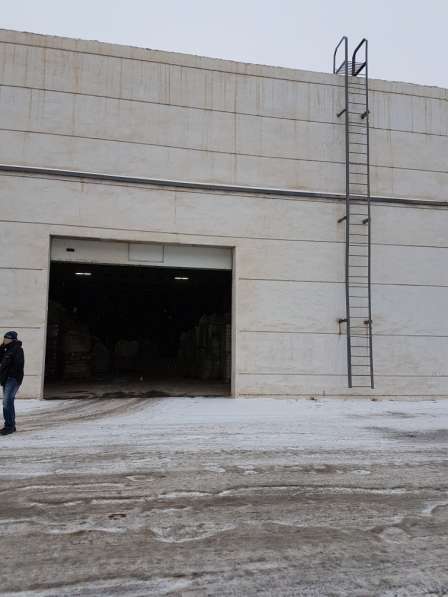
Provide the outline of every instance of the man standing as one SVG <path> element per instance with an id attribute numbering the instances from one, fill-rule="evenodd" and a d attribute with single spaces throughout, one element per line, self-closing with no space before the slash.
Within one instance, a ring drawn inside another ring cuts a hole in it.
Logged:
<path id="1" fill-rule="evenodd" d="M 24 353 L 22 347 L 22 342 L 18 340 L 17 332 L 13 331 L 9 331 L 4 336 L 3 342 L 0 346 L 0 383 L 3 388 L 3 405 L 4 427 L 0 432 L 1 435 L 7 435 L 16 432 L 15 421 L 15 413 L 14 402 L 16 394 L 23 380 L 24 374 Z"/>

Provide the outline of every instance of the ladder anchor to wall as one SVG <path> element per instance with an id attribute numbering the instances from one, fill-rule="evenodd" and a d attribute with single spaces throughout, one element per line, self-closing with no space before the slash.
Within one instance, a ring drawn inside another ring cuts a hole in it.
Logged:
<path id="1" fill-rule="evenodd" d="M 365 38 L 358 44 L 350 57 L 348 37 L 344 36 L 337 45 L 333 55 L 333 73 L 339 75 L 343 80 L 345 107 L 336 114 L 338 118 L 345 114 L 345 182 L 346 190 L 345 215 L 338 219 L 338 223 L 345 222 L 345 275 L 346 317 L 338 320 L 340 333 L 342 323 L 346 323 L 348 387 L 374 388 L 371 300 L 371 222 L 370 199 L 369 117 L 368 72 L 368 43 Z"/>

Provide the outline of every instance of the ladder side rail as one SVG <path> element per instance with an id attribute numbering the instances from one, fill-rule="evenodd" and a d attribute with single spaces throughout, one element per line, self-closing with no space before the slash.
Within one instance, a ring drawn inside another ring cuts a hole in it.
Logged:
<path id="1" fill-rule="evenodd" d="M 337 69 L 336 66 L 336 61 L 339 49 L 342 44 L 344 44 L 345 63 L 348 59 L 348 40 L 347 36 L 343 36 L 337 45 L 334 51 L 333 56 L 333 74 L 337 74 L 341 69 L 341 64 Z"/>
<path id="2" fill-rule="evenodd" d="M 361 43 L 365 43 L 365 83 L 366 105 L 366 113 L 367 153 L 367 191 L 368 223 L 367 221 L 368 229 L 368 300 L 368 318 L 369 340 L 370 366 L 370 374 L 371 388 L 374 389 L 373 347 L 372 313 L 371 292 L 371 220 L 371 200 L 370 177 L 370 148 L 369 115 L 368 72 L 368 42 L 365 38 Z"/>
<path id="3" fill-rule="evenodd" d="M 368 51 L 368 42 L 366 38 L 363 38 L 353 52 L 352 57 L 352 69 L 351 76 L 357 76 L 365 67 L 366 71 L 366 79 L 367 77 L 367 73 Z M 365 52 L 364 57 L 364 61 L 357 65 L 356 60 L 357 55 L 363 46 Z"/>
<path id="4" fill-rule="evenodd" d="M 345 175 L 346 197 L 345 232 L 345 246 L 346 250 L 345 257 L 345 300 L 346 304 L 347 360 L 348 386 L 352 389 L 352 368 L 351 345 L 351 321 L 350 298 L 350 201 L 350 144 L 349 91 L 349 71 L 348 48 L 348 38 L 345 36 L 345 64 L 344 81 L 345 103 Z"/>

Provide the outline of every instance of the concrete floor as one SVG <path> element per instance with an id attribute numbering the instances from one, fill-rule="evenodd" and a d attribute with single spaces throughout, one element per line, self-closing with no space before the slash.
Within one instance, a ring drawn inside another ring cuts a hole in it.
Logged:
<path id="1" fill-rule="evenodd" d="M 128 379 L 124 377 L 109 381 L 75 381 L 62 383 L 58 382 L 46 384 L 44 390 L 44 399 L 102 398 L 136 398 L 173 397 L 214 396 L 224 397 L 230 395 L 230 384 L 220 382 L 184 379 L 167 379 L 149 380 L 140 381 L 135 379 Z"/>
<path id="2" fill-rule="evenodd" d="M 399 597 L 448 595 L 448 401 L 406 402 L 347 400 L 298 401 L 205 399 L 132 399 L 121 400 L 17 401 L 19 433 L 0 439 L 1 595 L 29 596 L 168 595 L 197 596 L 372 596 Z"/>

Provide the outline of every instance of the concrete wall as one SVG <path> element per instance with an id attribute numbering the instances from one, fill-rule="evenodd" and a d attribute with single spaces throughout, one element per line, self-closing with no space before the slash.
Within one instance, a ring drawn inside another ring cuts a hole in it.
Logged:
<path id="1" fill-rule="evenodd" d="M 344 186 L 344 129 L 334 116 L 344 97 L 337 76 L 244 64 L 88 42 L 1 31 L 0 40 L 0 163 L 18 164 L 141 176 L 342 193 Z M 28 361 L 23 395 L 39 395 L 43 368 L 50 237 L 55 236 L 235 247 L 235 390 L 241 395 L 350 394 L 346 388 L 345 335 L 339 335 L 337 319 L 344 315 L 344 230 L 337 222 L 345 207 L 336 201 L 194 191 L 2 174 L 0 190 L 0 328 L 17 328 L 26 342 Z M 448 395 L 448 327 L 445 315 L 448 293 L 448 210 L 432 207 L 376 204 L 373 209 L 373 305 L 376 394 L 411 395 Z M 448 94 L 447 90 L 372 80 L 372 194 L 416 199 L 445 200 L 448 186 Z"/>

